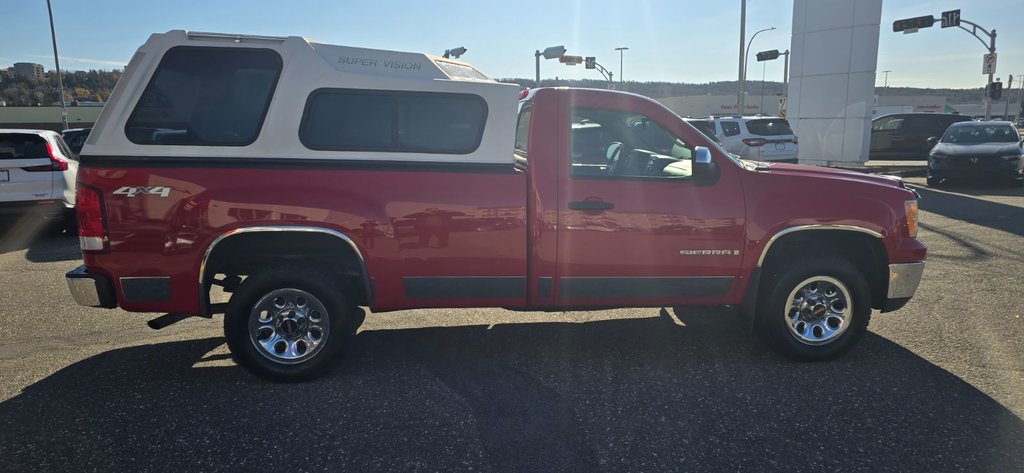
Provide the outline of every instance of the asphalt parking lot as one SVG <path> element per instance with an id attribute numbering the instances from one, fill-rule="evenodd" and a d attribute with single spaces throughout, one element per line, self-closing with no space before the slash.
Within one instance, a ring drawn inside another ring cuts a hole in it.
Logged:
<path id="1" fill-rule="evenodd" d="M 675 315 L 655 309 L 546 314 L 488 310 L 427 310 L 369 315 L 340 369 L 313 383 L 273 385 L 252 377 L 232 363 L 221 338 L 220 320 L 191 319 L 157 332 L 145 327 L 150 315 L 77 307 L 67 293 L 62 274 L 80 263 L 76 238 L 46 234 L 24 239 L 33 229 L 8 230 L 0 245 L 0 470 L 6 471 L 838 471 L 1024 471 L 1024 216 L 1024 190 L 982 185 L 929 189 L 920 178 L 909 178 L 922 194 L 921 238 L 929 247 L 929 263 L 916 299 L 899 312 L 874 315 L 868 335 L 854 352 L 835 362 L 803 364 L 781 358 L 756 341 L 729 310 L 694 309 Z"/>

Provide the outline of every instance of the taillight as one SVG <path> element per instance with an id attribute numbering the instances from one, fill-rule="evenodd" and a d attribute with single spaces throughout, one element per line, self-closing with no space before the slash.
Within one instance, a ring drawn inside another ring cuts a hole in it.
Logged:
<path id="1" fill-rule="evenodd" d="M 59 171 L 64 171 L 68 169 L 68 163 L 56 156 L 50 143 L 47 141 L 46 146 L 48 156 L 51 162 L 49 165 L 34 166 L 23 168 L 23 170 L 30 172 Z"/>
<path id="2" fill-rule="evenodd" d="M 767 143 L 767 140 L 763 138 L 748 138 L 741 141 L 748 146 L 758 147 L 763 145 Z"/>
<path id="3" fill-rule="evenodd" d="M 80 246 L 83 251 L 102 251 L 106 249 L 108 240 L 107 235 L 106 224 L 103 213 L 103 200 L 102 195 L 98 190 L 79 184 L 76 191 L 76 214 L 78 222 Z"/>
<path id="4" fill-rule="evenodd" d="M 798 144 L 798 137 L 795 135 L 794 134 L 793 140 L 793 144 Z"/>

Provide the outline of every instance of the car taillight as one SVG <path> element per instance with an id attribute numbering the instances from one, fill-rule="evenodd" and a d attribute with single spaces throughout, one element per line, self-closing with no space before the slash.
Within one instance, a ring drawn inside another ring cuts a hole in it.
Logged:
<path id="1" fill-rule="evenodd" d="M 794 135 L 793 140 L 793 144 L 798 144 L 798 137 Z"/>
<path id="2" fill-rule="evenodd" d="M 47 142 L 46 145 L 48 156 L 51 162 L 49 165 L 35 166 L 23 168 L 23 170 L 30 172 L 59 171 L 66 171 L 68 168 L 68 163 L 65 161 L 57 157 L 54 152 L 51 144 Z"/>
<path id="3" fill-rule="evenodd" d="M 107 235 L 106 224 L 103 213 L 103 200 L 102 195 L 98 190 L 79 184 L 76 191 L 76 214 L 78 222 L 80 246 L 83 251 L 102 251 L 106 249 L 108 240 Z"/>
<path id="4" fill-rule="evenodd" d="M 767 143 L 767 140 L 763 138 L 748 138 L 742 140 L 743 143 L 749 146 L 759 147 Z"/>

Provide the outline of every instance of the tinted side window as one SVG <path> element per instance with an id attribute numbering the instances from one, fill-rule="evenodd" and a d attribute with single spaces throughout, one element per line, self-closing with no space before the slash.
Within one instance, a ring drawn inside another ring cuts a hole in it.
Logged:
<path id="1" fill-rule="evenodd" d="M 487 105 L 481 97 L 468 94 L 354 90 L 349 89 L 321 89 L 313 93 L 308 100 L 300 128 L 300 139 L 307 148 L 320 150 L 409 152 L 467 154 L 475 151 L 479 147 L 487 117 Z"/>
<path id="2" fill-rule="evenodd" d="M 886 117 L 877 119 L 873 122 L 872 127 L 873 130 L 899 130 L 903 128 L 904 122 L 904 116 L 893 116 L 891 117 Z"/>
<path id="3" fill-rule="evenodd" d="M 515 139 L 515 149 L 523 155 L 527 155 L 528 151 L 529 137 L 529 128 L 532 115 L 532 106 L 528 103 L 522 106 L 522 108 L 519 114 Z"/>
<path id="4" fill-rule="evenodd" d="M 740 128 L 738 123 L 733 121 L 722 121 L 720 123 L 724 136 L 735 136 L 740 134 Z"/>
<path id="5" fill-rule="evenodd" d="M 233 48 L 177 47 L 171 49 L 165 54 L 125 126 L 126 136 L 132 143 L 150 145 L 211 145 L 242 146 L 250 144 L 257 138 L 282 68 L 282 60 L 276 52 L 269 49 Z"/>

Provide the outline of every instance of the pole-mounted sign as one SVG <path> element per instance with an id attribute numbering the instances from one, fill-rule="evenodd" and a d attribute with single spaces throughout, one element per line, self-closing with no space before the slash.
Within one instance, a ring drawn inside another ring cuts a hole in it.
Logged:
<path id="1" fill-rule="evenodd" d="M 942 12 L 941 19 L 941 28 L 955 27 L 960 25 L 960 10 L 960 9 Z"/>
<path id="2" fill-rule="evenodd" d="M 983 75 L 988 74 L 994 74 L 996 70 L 997 54 L 995 53 L 988 53 L 983 56 Z"/>

